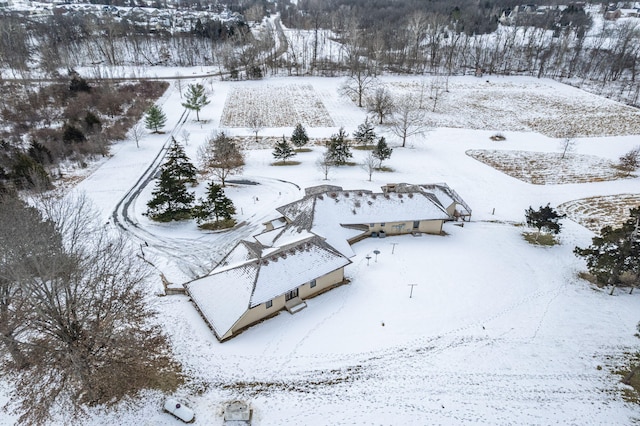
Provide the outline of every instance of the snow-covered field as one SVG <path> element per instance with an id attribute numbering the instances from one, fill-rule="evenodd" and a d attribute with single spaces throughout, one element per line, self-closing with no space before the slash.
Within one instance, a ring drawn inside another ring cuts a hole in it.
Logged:
<path id="1" fill-rule="evenodd" d="M 446 118 L 449 127 L 438 127 L 424 136 L 408 139 L 407 148 L 396 148 L 387 164 L 394 172 L 374 174 L 370 183 L 366 172 L 356 165 L 332 169 L 327 183 L 314 164 L 323 150 L 320 146 L 294 157 L 300 165 L 274 167 L 270 149 L 249 149 L 243 177 L 259 185 L 233 184 L 227 190 L 246 226 L 226 233 L 202 233 L 193 223 L 152 224 L 142 214 L 153 185 L 142 188 L 139 198 L 131 203 L 130 217 L 138 226 L 126 226 L 137 244 L 146 241 L 145 254 L 174 286 L 206 272 L 238 238 L 247 238 L 260 231 L 262 222 L 277 217 L 275 208 L 301 197 L 305 187 L 324 183 L 373 190 L 389 182 L 447 182 L 473 209 L 472 221 L 461 227 L 453 223 L 445 225 L 446 236 L 410 236 L 365 240 L 352 246 L 356 255 L 345 271 L 350 283 L 308 301 L 308 308 L 293 316 L 285 312 L 252 328 L 220 345 L 185 295 L 156 298 L 161 319 L 190 381 L 176 394 L 196 411 L 196 425 L 221 425 L 223 403 L 240 398 L 252 405 L 254 425 L 318 425 L 533 424 L 620 425 L 640 422 L 640 407 L 623 401 L 618 376 L 611 373 L 624 362 L 624 352 L 640 349 L 640 340 L 633 336 L 640 317 L 640 295 L 619 291 L 612 297 L 576 277 L 586 266 L 572 254 L 573 247 L 589 245 L 593 232 L 566 218 L 558 247 L 531 247 L 521 236 L 525 208 L 549 203 L 553 206 L 588 197 L 640 193 L 640 178 L 583 183 L 535 185 L 518 180 L 466 155 L 467 150 L 495 150 L 497 143 L 488 139 L 498 129 L 508 138 L 499 145 L 502 150 L 558 153 L 558 140 L 529 130 L 522 124 L 548 111 L 547 121 L 566 119 L 555 108 L 545 109 L 545 93 L 554 93 L 568 101 L 576 96 L 575 110 L 584 98 L 607 105 L 611 102 L 550 81 L 491 77 L 490 84 L 494 94 L 504 85 L 503 100 L 514 86 L 536 105 L 512 104 L 511 117 L 492 122 L 493 102 L 479 105 L 486 110 L 480 125 L 468 126 L 475 110 L 462 104 Z M 77 186 L 91 197 L 112 227 L 112 213 L 167 140 L 169 135 L 146 136 L 138 150 L 132 140 L 114 146 L 113 156 Z M 212 103 L 200 112 L 201 124 L 192 117 L 182 124 L 180 98 L 174 87 L 160 100 L 176 136 L 186 129 L 191 135 L 185 150 L 194 157 L 198 146 L 214 130 L 223 129 L 221 122 L 228 95 L 258 85 L 254 82 L 215 82 Z M 342 125 L 350 133 L 364 120 L 365 112 L 337 93 L 341 79 L 308 78 L 267 80 L 262 83 L 282 87 L 312 87 L 334 126 L 307 128 L 312 137 L 327 137 Z M 85 424 L 176 425 L 181 423 L 161 411 L 162 395 L 151 391 L 111 412 L 93 411 Z M 583 138 L 576 141 L 575 154 L 597 156 L 611 162 L 640 143 L 637 130 L 635 135 Z M 275 123 L 261 131 L 261 136 L 291 135 L 291 126 Z M 225 128 L 231 135 L 250 136 L 249 128 Z M 486 79 L 451 79 L 450 84 L 484 83 Z M 385 81 L 404 85 L 412 79 L 388 77 Z M 362 161 L 367 152 L 354 150 L 354 162 Z M 388 131 L 378 129 L 393 144 L 398 142 Z M 377 261 L 365 259 L 376 250 L 380 251 Z M 0 423 L 11 424 L 15 418 L 5 417 Z"/>
<path id="2" fill-rule="evenodd" d="M 599 232 L 602 227 L 606 226 L 619 227 L 629 218 L 629 208 L 640 206 L 640 194 L 619 194 L 607 196 L 597 196 L 574 200 L 563 203 L 558 206 L 558 210 L 568 215 L 568 217 L 595 232 Z"/>
<path id="3" fill-rule="evenodd" d="M 474 158 L 524 182 L 540 185 L 594 182 L 621 179 L 623 174 L 615 167 L 616 163 L 601 157 L 593 155 L 578 155 L 569 153 L 565 154 L 552 152 L 547 152 L 495 150 L 470 150 L 466 153 Z"/>
<path id="4" fill-rule="evenodd" d="M 538 132 L 550 137 L 583 136 L 630 135 L 640 134 L 640 112 L 630 107 L 580 90 L 569 86 L 563 86 L 551 81 L 531 78 L 511 79 L 489 77 L 479 78 L 474 77 L 449 79 L 448 85 L 440 76 L 436 83 L 442 88 L 448 87 L 448 91 L 440 93 L 434 112 L 429 115 L 429 122 L 436 127 L 455 127 L 471 129 L 485 129 Z M 420 79 L 394 80 L 385 84 L 391 92 L 397 95 L 412 93 L 418 96 L 424 91 L 426 96 L 425 105 L 433 104 L 428 98 L 431 90 L 432 78 L 427 77 Z"/>

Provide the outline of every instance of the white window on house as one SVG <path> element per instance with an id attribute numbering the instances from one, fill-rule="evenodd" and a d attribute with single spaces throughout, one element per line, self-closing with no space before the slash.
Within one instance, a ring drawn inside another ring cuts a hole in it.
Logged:
<path id="1" fill-rule="evenodd" d="M 314 279 L 310 281 L 310 288 L 314 288 L 316 285 L 316 279 Z"/>
<path id="2" fill-rule="evenodd" d="M 267 309 L 268 309 L 272 307 L 272 300 L 270 300 L 266 302 L 265 305 Z"/>

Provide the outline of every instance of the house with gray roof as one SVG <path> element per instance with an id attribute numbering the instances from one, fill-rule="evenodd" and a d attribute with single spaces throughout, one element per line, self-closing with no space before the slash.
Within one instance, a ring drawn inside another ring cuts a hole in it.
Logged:
<path id="1" fill-rule="evenodd" d="M 346 282 L 344 268 L 352 262 L 348 259 L 354 255 L 351 245 L 365 237 L 407 234 L 441 234 L 444 221 L 470 218 L 471 210 L 456 193 L 444 184 L 421 185 L 389 184 L 379 194 L 366 190 L 345 190 L 336 186 L 307 187 L 304 198 L 275 209 L 283 216 L 265 223 L 265 231 L 254 236 L 254 241 L 240 241 L 220 262 L 210 274 L 185 284 L 185 289 L 201 314 L 221 341 L 231 338 L 250 326 L 284 310 L 294 313 L 306 306 L 306 300 Z"/>

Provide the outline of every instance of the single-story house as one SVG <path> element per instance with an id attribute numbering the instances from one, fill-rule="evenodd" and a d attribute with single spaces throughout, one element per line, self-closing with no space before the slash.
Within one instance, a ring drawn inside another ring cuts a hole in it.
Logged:
<path id="1" fill-rule="evenodd" d="M 468 218 L 472 211 L 458 195 L 445 184 L 416 185 L 402 184 L 391 184 L 383 187 L 383 192 L 377 193 L 366 190 L 344 190 L 340 187 L 326 185 L 307 188 L 304 198 L 275 209 L 283 216 L 264 223 L 265 231 L 253 237 L 255 241 L 241 241 L 227 254 L 210 274 L 185 284 L 185 290 L 220 341 L 233 337 L 246 328 L 286 309 L 292 314 L 306 306 L 305 300 L 346 282 L 344 271 L 354 253 L 350 245 L 372 235 L 395 235 L 411 233 L 441 234 L 444 221 Z"/>
<path id="2" fill-rule="evenodd" d="M 300 239 L 279 247 L 265 247 L 258 243 L 242 241 L 226 256 L 218 267 L 209 275 L 185 284 L 186 289 L 198 309 L 220 341 L 228 339 L 247 327 L 276 314 L 283 309 L 294 311 L 305 306 L 304 300 L 342 283 L 344 279 L 344 267 L 352 262 L 348 259 L 324 242 L 321 237 L 304 233 Z"/>

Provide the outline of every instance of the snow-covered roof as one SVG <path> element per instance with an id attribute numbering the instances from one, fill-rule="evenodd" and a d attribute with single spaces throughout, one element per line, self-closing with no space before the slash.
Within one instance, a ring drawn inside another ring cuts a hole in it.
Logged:
<path id="1" fill-rule="evenodd" d="M 259 258 L 252 257 L 255 253 L 242 241 L 224 260 L 225 264 L 219 266 L 209 275 L 185 284 L 190 296 L 218 337 L 225 336 L 247 310 L 288 292 L 305 283 L 348 265 L 351 261 L 324 242 L 320 237 L 306 233 L 303 238 L 274 250 L 264 251 Z M 252 258 L 234 264 L 231 260 L 239 260 L 248 257 Z"/>
<path id="2" fill-rule="evenodd" d="M 226 334 L 249 307 L 249 302 L 259 270 L 259 264 L 257 260 L 250 260 L 245 263 L 225 269 L 186 284 L 186 288 L 193 301 L 198 307 L 201 313 L 214 330 L 219 339 Z"/>
<path id="3" fill-rule="evenodd" d="M 292 245 L 287 246 L 261 259 L 260 270 L 251 300 L 251 308 L 285 293 L 305 283 L 348 265 L 350 262 L 347 258 L 325 243 L 319 237 L 315 236 Z"/>
<path id="4" fill-rule="evenodd" d="M 255 243 L 243 240 L 238 243 L 220 262 L 214 269 L 214 271 L 225 269 L 231 265 L 242 263 L 252 259 L 258 259 L 262 251 L 262 247 L 259 243 Z"/>
<path id="5" fill-rule="evenodd" d="M 312 230 L 320 223 L 328 220 L 337 225 L 350 225 L 401 221 L 451 219 L 445 209 L 438 201 L 419 191 L 404 193 L 374 193 L 359 190 L 351 191 L 340 190 L 309 195 L 300 200 L 276 209 L 291 221 Z"/>

